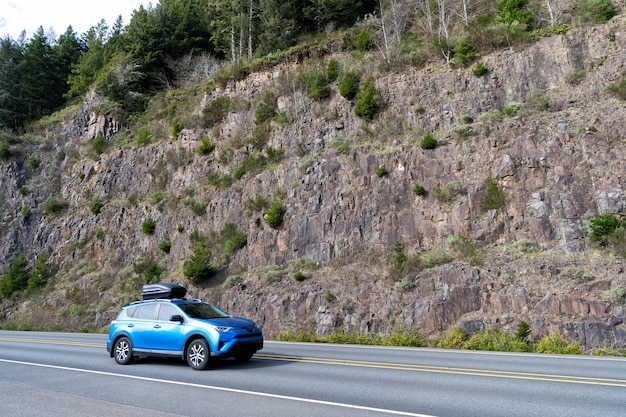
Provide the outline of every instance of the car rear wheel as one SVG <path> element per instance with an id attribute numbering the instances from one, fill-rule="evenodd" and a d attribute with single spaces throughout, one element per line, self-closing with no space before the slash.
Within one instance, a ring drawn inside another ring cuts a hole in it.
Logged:
<path id="1" fill-rule="evenodd" d="M 133 361 L 132 344 L 129 338 L 125 337 L 120 337 L 116 342 L 114 346 L 114 356 L 115 360 L 118 364 L 125 365 L 129 364 Z"/>
<path id="2" fill-rule="evenodd" d="M 195 370 L 202 370 L 206 369 L 209 364 L 210 360 L 210 350 L 205 340 L 203 339 L 196 339 L 191 342 L 187 348 L 186 353 L 186 359 L 189 366 Z"/>

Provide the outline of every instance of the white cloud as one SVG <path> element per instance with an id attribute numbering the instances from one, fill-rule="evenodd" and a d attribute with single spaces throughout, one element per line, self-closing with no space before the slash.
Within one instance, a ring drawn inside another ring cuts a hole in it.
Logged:
<path id="1" fill-rule="evenodd" d="M 17 2 L 13 0 L 0 0 L 0 37 L 10 36 L 14 39 L 18 38 L 22 30 L 26 30 L 28 39 L 41 26 L 47 33 L 51 28 L 57 36 L 65 32 L 70 25 L 79 36 L 103 19 L 111 27 L 118 16 L 122 16 L 123 24 L 127 25 L 130 21 L 132 13 L 143 4 L 146 8 L 151 4 L 149 0 L 37 0 L 21 0 Z"/>

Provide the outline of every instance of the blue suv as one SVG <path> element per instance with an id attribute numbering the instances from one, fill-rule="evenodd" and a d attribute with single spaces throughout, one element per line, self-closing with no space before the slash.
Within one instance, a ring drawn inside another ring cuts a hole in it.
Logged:
<path id="1" fill-rule="evenodd" d="M 248 361 L 254 354 L 263 347 L 263 337 L 261 329 L 251 320 L 240 317 L 231 316 L 214 305 L 194 299 L 176 298 L 178 299 L 160 298 L 159 294 L 149 294 L 144 290 L 144 300 L 135 302 L 123 307 L 121 312 L 111 324 L 106 349 L 117 363 L 123 365 L 131 363 L 136 356 L 166 356 L 179 357 L 187 362 L 193 369 L 204 370 L 213 358 L 232 358 L 240 362 Z M 172 293 L 167 291 L 166 297 Z"/>

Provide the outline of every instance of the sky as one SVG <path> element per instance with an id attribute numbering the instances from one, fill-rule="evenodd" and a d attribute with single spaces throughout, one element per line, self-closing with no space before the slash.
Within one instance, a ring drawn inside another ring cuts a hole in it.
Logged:
<path id="1" fill-rule="evenodd" d="M 40 25 L 47 34 L 52 27 L 57 38 L 66 31 L 67 27 L 71 25 L 75 33 L 79 36 L 104 19 L 108 26 L 112 27 L 118 16 L 122 15 L 122 23 L 125 27 L 130 21 L 133 11 L 143 4 L 144 8 L 148 8 L 151 3 L 154 5 L 158 4 L 158 0 L 24 0 L 0 0 L 0 38 L 11 37 L 16 41 L 24 29 L 28 40 Z"/>

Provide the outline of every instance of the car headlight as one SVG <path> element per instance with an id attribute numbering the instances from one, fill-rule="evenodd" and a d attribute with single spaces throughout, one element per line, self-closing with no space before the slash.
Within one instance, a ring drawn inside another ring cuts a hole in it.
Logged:
<path id="1" fill-rule="evenodd" d="M 214 327 L 220 332 L 228 332 L 232 330 L 232 327 L 220 326 L 218 326 Z"/>

